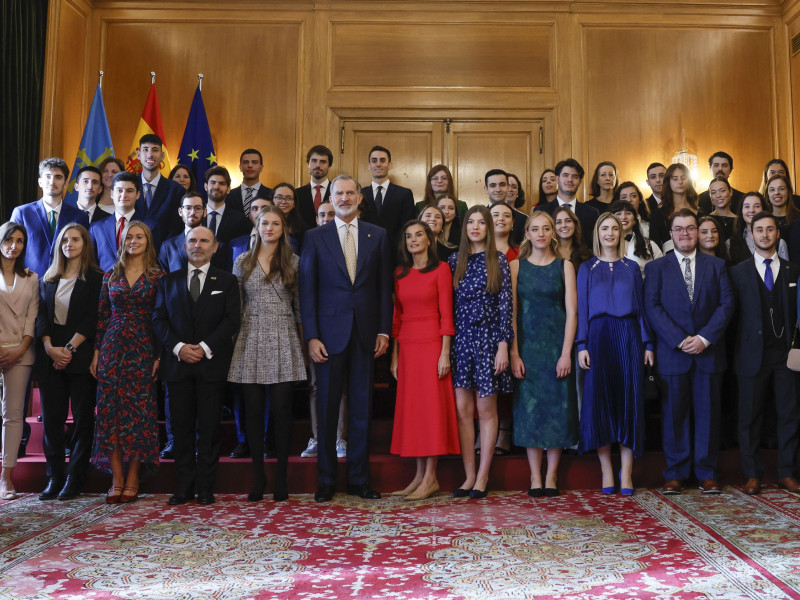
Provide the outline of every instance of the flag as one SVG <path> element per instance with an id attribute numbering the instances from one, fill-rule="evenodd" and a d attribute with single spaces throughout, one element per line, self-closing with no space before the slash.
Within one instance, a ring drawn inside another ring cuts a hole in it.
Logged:
<path id="1" fill-rule="evenodd" d="M 170 161 L 164 134 L 159 103 L 158 100 L 155 83 L 152 83 L 136 132 L 129 154 L 126 161 L 126 170 L 135 173 L 140 173 L 142 169 L 136 154 L 140 138 L 147 134 L 156 134 L 161 138 L 163 145 L 164 158 L 160 170 L 165 177 L 168 177 L 171 169 Z"/>
<path id="2" fill-rule="evenodd" d="M 100 85 L 99 83 L 96 89 L 75 162 L 71 172 L 71 177 L 67 187 L 68 192 L 65 199 L 70 205 L 77 206 L 77 193 L 74 189 L 74 184 L 76 180 L 78 171 L 85 166 L 97 166 L 108 157 L 114 157 L 114 152 Z"/>
<path id="3" fill-rule="evenodd" d="M 192 103 L 178 157 L 178 163 L 187 167 L 193 172 L 199 189 L 203 190 L 204 173 L 209 168 L 217 164 L 211 133 L 202 97 L 200 86 L 198 84 Z"/>

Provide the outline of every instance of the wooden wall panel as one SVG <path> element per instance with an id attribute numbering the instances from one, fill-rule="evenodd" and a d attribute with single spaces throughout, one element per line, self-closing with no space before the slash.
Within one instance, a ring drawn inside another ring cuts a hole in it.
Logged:
<path id="1" fill-rule="evenodd" d="M 796 189 L 797 187 L 797 174 L 800 174 L 800 128 L 794 126 L 800 116 L 800 52 L 789 59 L 791 99 L 791 115 L 794 116 L 794 122 L 790 122 L 785 125 L 792 128 L 792 137 L 794 145 L 794 161 L 788 161 L 790 168 L 794 166 L 794 173 L 793 182 Z M 800 2 L 795 2 L 792 7 L 792 11 L 785 28 L 785 33 L 790 54 L 791 51 L 790 39 L 800 33 Z"/>

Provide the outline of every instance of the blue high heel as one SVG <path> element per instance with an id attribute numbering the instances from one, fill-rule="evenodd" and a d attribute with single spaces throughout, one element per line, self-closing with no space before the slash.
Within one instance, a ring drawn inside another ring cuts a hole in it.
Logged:
<path id="1" fill-rule="evenodd" d="M 620 491 L 621 495 L 628 496 L 633 496 L 635 491 L 634 488 L 622 488 L 621 486 Z M 621 482 L 621 469 L 618 473 Z"/>
<path id="2" fill-rule="evenodd" d="M 607 487 L 605 487 L 601 488 L 601 490 L 602 494 L 609 495 L 614 494 L 616 490 L 616 487 L 612 485 L 613 486 Z"/>

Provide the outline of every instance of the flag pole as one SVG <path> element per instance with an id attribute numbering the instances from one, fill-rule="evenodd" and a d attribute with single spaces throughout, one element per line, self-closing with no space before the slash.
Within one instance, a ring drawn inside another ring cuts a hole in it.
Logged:
<path id="1" fill-rule="evenodd" d="M 199 88 L 201 92 L 202 90 L 202 82 L 204 75 L 201 73 L 198 74 L 199 84 Z"/>
<path id="2" fill-rule="evenodd" d="M 151 77 L 151 85 L 155 84 L 156 73 L 154 72 L 152 72 L 150 73 Z"/>
<path id="3" fill-rule="evenodd" d="M 102 82 L 104 74 L 104 71 L 100 70 L 99 73 L 99 86 L 102 90 Z"/>

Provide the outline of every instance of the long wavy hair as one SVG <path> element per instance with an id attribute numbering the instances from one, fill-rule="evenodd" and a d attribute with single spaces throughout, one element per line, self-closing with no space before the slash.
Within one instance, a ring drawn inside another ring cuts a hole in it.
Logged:
<path id="1" fill-rule="evenodd" d="M 779 158 L 774 158 L 769 161 L 765 165 L 759 190 L 762 195 L 766 195 L 767 187 L 767 183 L 769 179 L 768 173 L 770 166 L 777 164 L 781 166 L 788 179 L 790 180 L 788 166 L 785 161 Z"/>
<path id="2" fill-rule="evenodd" d="M 470 253 L 470 244 L 467 233 L 467 223 L 473 214 L 478 213 L 484 218 L 487 230 L 484 253 L 487 276 L 486 291 L 491 294 L 496 294 L 500 292 L 502 285 L 502 275 L 495 242 L 493 222 L 488 209 L 481 205 L 475 205 L 468 209 L 465 215 L 461 231 L 461 238 L 453 280 L 455 289 L 459 289 L 459 284 L 466 274 L 468 260 Z"/>
<path id="3" fill-rule="evenodd" d="M 434 205 L 432 206 L 427 206 L 419 213 L 418 219 L 421 221 L 424 213 L 429 210 L 433 210 L 437 211 L 440 215 L 443 223 L 442 230 L 438 236 L 436 236 L 436 242 L 437 242 L 448 248 L 455 248 L 455 244 L 450 243 L 444 235 L 445 218 L 443 212 L 438 206 Z M 458 218 L 456 214 L 456 219 Z"/>
<path id="4" fill-rule="evenodd" d="M 25 261 L 28 239 L 26 228 L 21 224 L 11 221 L 0 226 L 0 244 L 9 239 L 12 234 L 18 231 L 22 233 L 23 237 L 23 248 L 16 260 L 14 264 L 14 272 L 21 277 L 27 277 L 32 273 L 25 266 Z"/>
<path id="5" fill-rule="evenodd" d="M 625 240 L 622 226 L 617 216 L 609 212 L 605 212 L 599 216 L 594 226 L 593 247 L 595 256 L 601 256 L 602 252 L 602 246 L 600 240 L 599 230 L 601 225 L 607 220 L 611 220 L 615 221 L 619 228 L 619 239 L 617 245 L 617 258 L 621 259 L 625 256 L 624 248 Z"/>
<path id="6" fill-rule="evenodd" d="M 50 265 L 44 275 L 43 280 L 47 282 L 57 282 L 63 275 L 66 270 L 68 260 L 61 247 L 68 231 L 77 230 L 83 242 L 83 247 L 79 261 L 79 270 L 78 279 L 85 280 L 86 274 L 89 270 L 101 272 L 95 260 L 93 243 L 88 231 L 83 225 L 74 222 L 65 226 L 59 233 L 55 240 L 53 258 Z"/>
<path id="7" fill-rule="evenodd" d="M 250 277 L 258 263 L 258 254 L 263 244 L 259 229 L 260 222 L 265 215 L 272 214 L 278 215 L 282 226 L 282 235 L 275 252 L 271 258 L 269 268 L 269 274 L 265 275 L 264 282 L 272 282 L 278 277 L 287 289 L 294 290 L 298 283 L 297 270 L 292 260 L 293 252 L 289 239 L 289 232 L 285 214 L 278 206 L 268 205 L 261 209 L 256 220 L 256 227 L 257 233 L 255 243 L 252 249 L 245 254 L 242 260 L 242 266 L 245 281 Z"/>
<path id="8" fill-rule="evenodd" d="M 408 275 L 413 266 L 413 257 L 408 250 L 405 238 L 407 230 L 411 227 L 416 225 L 421 226 L 429 242 L 427 253 L 427 264 L 424 268 L 420 270 L 420 273 L 427 273 L 437 268 L 440 262 L 436 246 L 436 239 L 430 227 L 425 222 L 415 219 L 407 222 L 403 227 L 400 234 L 400 240 L 398 246 L 398 268 L 396 276 L 398 280 Z"/>
<path id="9" fill-rule="evenodd" d="M 144 267 L 143 271 L 146 277 L 154 277 L 162 271 L 157 259 L 152 231 L 144 222 L 137 220 L 132 220 L 127 225 L 121 236 L 121 242 L 117 254 L 117 258 L 109 277 L 109 283 L 114 282 L 124 275 L 130 256 L 126 249 L 125 239 L 128 233 L 131 229 L 138 228 L 144 232 L 147 241 L 147 245 L 144 256 Z"/>
<path id="10" fill-rule="evenodd" d="M 718 234 L 718 243 L 714 250 L 715 256 L 729 262 L 730 260 L 730 256 L 724 240 L 721 233 L 721 225 L 714 216 L 707 215 L 700 218 L 698 222 L 698 229 L 705 223 L 712 223 L 716 229 Z"/>
<path id="11" fill-rule="evenodd" d="M 790 178 L 788 176 L 778 175 L 774 175 L 767 180 L 765 194 L 767 201 L 770 206 L 770 210 L 772 213 L 772 204 L 769 199 L 768 188 L 771 183 L 778 180 L 783 181 L 787 189 L 786 216 L 787 225 L 789 225 L 796 219 L 800 217 L 800 213 L 794 204 L 793 197 L 793 189 Z"/>
<path id="12" fill-rule="evenodd" d="M 553 173 L 555 176 L 556 174 L 555 170 L 551 168 L 545 168 L 541 175 L 539 179 L 538 192 L 537 205 L 541 204 L 542 205 L 547 204 L 548 200 L 545 193 L 543 189 L 542 182 L 543 176 L 547 173 Z"/>
<path id="13" fill-rule="evenodd" d="M 634 223 L 632 228 L 632 232 L 634 237 L 634 255 L 644 260 L 651 260 L 654 258 L 650 244 L 649 239 L 642 234 L 638 215 L 633 204 L 627 201 L 621 201 L 619 200 L 612 203 L 609 208 L 609 212 L 615 214 L 623 211 L 627 211 L 634 215 Z"/>
<path id="14" fill-rule="evenodd" d="M 667 169 L 664 178 L 664 183 L 661 196 L 662 204 L 662 210 L 667 218 L 674 212 L 674 200 L 670 182 L 671 176 L 675 171 L 680 170 L 684 172 L 687 180 L 686 199 L 691 208 L 696 214 L 698 207 L 698 195 L 694 187 L 689 169 L 685 165 L 678 163 L 673 163 Z"/>
<path id="15" fill-rule="evenodd" d="M 639 206 L 637 211 L 640 221 L 650 222 L 650 214 L 649 207 L 639 187 L 633 181 L 625 181 L 617 187 L 613 198 L 612 203 L 619 201 L 623 190 L 629 188 L 633 188 L 639 197 Z"/>
<path id="16" fill-rule="evenodd" d="M 572 245 L 569 260 L 574 264 L 580 264 L 592 257 L 593 255 L 592 251 L 586 243 L 583 234 L 580 222 L 571 209 L 569 205 L 564 205 L 557 208 L 552 215 L 554 223 L 560 213 L 564 212 L 573 223 L 574 229 L 572 240 Z"/>
<path id="17" fill-rule="evenodd" d="M 551 227 L 553 234 L 550 245 L 551 250 L 555 256 L 558 256 L 558 238 L 555 231 L 555 222 L 552 216 L 545 211 L 533 211 L 526 221 L 524 231 L 527 232 L 532 222 L 537 219 L 545 219 Z M 522 261 L 527 259 L 532 253 L 532 244 L 526 235 L 520 247 L 518 260 Z"/>

